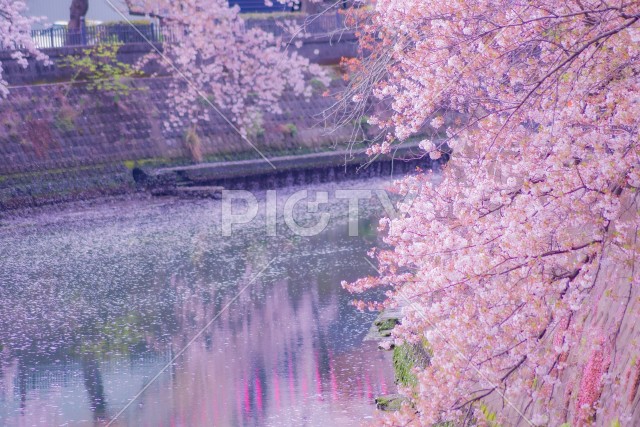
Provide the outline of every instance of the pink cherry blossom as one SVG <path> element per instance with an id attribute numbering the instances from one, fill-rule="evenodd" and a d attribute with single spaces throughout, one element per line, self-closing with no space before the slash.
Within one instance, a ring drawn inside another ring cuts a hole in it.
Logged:
<path id="1" fill-rule="evenodd" d="M 196 124 L 201 121 L 208 121 L 219 110 L 244 132 L 249 128 L 259 126 L 264 113 L 280 113 L 278 101 L 287 90 L 298 96 L 310 96 L 313 88 L 306 82 L 313 76 L 329 85 L 329 80 L 323 68 L 298 54 L 295 44 L 289 45 L 288 40 L 258 28 L 250 28 L 239 13 L 238 6 L 230 7 L 226 0 L 188 0 L 179 2 L 167 1 L 149 1 L 137 6 L 149 12 L 162 11 L 163 26 L 172 39 L 171 43 L 164 43 L 164 54 L 167 60 L 158 59 L 175 78 L 168 99 L 171 111 L 168 126 L 180 126 L 186 122 Z"/>
<path id="2" fill-rule="evenodd" d="M 483 417 L 478 402 L 501 402 L 495 406 L 516 417 L 562 424 L 563 399 L 553 399 L 553 390 L 562 386 L 560 373 L 572 367 L 580 372 L 579 357 L 567 357 L 581 347 L 576 329 L 593 301 L 591 292 L 606 266 L 614 265 L 637 287 L 638 279 L 632 268 L 639 251 L 635 240 L 640 222 L 636 197 L 640 181 L 639 155 L 640 87 L 640 2 L 610 3 L 589 0 L 547 1 L 482 0 L 478 1 L 378 0 L 372 8 L 355 11 L 365 58 L 347 63 L 353 75 L 348 97 L 375 95 L 382 106 L 372 121 L 398 141 L 417 136 L 429 124 L 446 132 L 446 138 L 420 143 L 432 159 L 448 145 L 454 150 L 437 186 L 427 172 L 397 182 L 400 192 L 416 194 L 412 202 L 400 204 L 401 216 L 385 221 L 387 249 L 375 251 L 380 274 L 346 286 L 357 293 L 377 286 L 391 288 L 389 305 L 405 305 L 406 319 L 394 332 L 397 340 L 426 339 L 433 354 L 430 365 L 418 370 L 419 386 L 405 392 L 412 405 L 380 421 L 395 425 L 428 425 L 443 421 L 466 422 Z M 593 409 L 600 406 L 599 382 L 609 368 L 602 351 L 593 353 L 579 382 L 583 391 L 578 400 Z M 569 405 L 569 419 L 581 420 L 580 404 Z"/>
<path id="3" fill-rule="evenodd" d="M 47 56 L 40 52 L 31 38 L 30 32 L 32 24 L 41 18 L 26 17 L 24 14 L 27 9 L 26 3 L 21 0 L 0 0 L 0 49 L 13 50 L 12 56 L 21 65 L 26 68 L 28 65 L 27 59 L 30 55 L 41 61 L 48 63 Z M 8 84 L 2 77 L 2 65 L 0 61 L 0 100 L 8 95 Z"/>

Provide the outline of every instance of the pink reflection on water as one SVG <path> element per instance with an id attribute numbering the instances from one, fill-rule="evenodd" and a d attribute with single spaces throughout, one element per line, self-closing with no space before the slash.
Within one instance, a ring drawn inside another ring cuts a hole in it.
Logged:
<path id="1" fill-rule="evenodd" d="M 318 424 L 335 425 L 334 420 L 341 419 L 340 425 L 358 425 L 363 416 L 372 414 L 375 410 L 371 401 L 378 392 L 387 393 L 394 383 L 390 354 L 378 351 L 375 346 L 358 343 L 318 349 L 317 336 L 333 327 L 337 315 L 330 306 L 321 318 L 314 316 L 314 294 L 306 294 L 294 310 L 289 302 L 286 288 L 276 286 L 265 294 L 263 303 L 257 304 L 249 299 L 227 313 L 228 319 L 210 326 L 211 344 L 205 345 L 197 340 L 179 359 L 180 369 L 144 392 L 144 406 L 132 408 L 122 420 L 120 425 L 168 425 L 173 426 L 196 425 L 285 425 Z M 190 324 L 193 317 L 204 323 L 210 316 L 203 304 L 186 303 L 177 314 L 180 321 L 196 331 L 199 326 Z M 134 383 L 133 371 L 110 371 L 105 365 L 103 373 L 106 382 L 115 383 L 125 378 Z M 29 392 L 26 409 L 52 405 L 46 393 Z M 116 396 L 107 394 L 108 411 L 111 416 L 118 410 L 117 399 L 126 399 L 131 396 Z M 28 411 L 18 423 L 13 418 L 7 422 L 16 425 L 34 424 L 36 420 L 30 416 Z M 189 289 L 178 290 L 184 301 L 195 301 L 188 294 Z M 79 419 L 91 419 L 92 415 L 84 407 Z M 140 387 L 148 376 L 148 369 L 139 379 Z M 11 387 L 5 387 L 9 400 L 13 399 Z M 184 343 L 177 338 L 173 345 L 180 349 Z M 9 378 L 9 369 L 5 364 L 4 377 Z M 274 312 L 280 318 L 282 322 L 274 322 Z M 161 359 L 157 364 L 160 368 L 167 362 Z M 311 400 L 309 391 L 317 397 Z"/>
<path id="2" fill-rule="evenodd" d="M 309 395 L 308 390 L 307 377 L 303 375 L 301 383 L 301 395 L 305 400 Z"/>
<path id="3" fill-rule="evenodd" d="M 248 381 L 245 377 L 243 380 L 244 392 L 244 407 L 245 413 L 249 413 L 251 410 L 250 398 L 249 393 L 249 386 Z"/>
<path id="4" fill-rule="evenodd" d="M 280 387 L 279 378 L 277 373 L 274 368 L 272 375 L 273 375 L 273 381 L 274 397 L 276 408 L 276 410 L 280 410 L 281 406 Z"/>
<path id="5" fill-rule="evenodd" d="M 254 379 L 255 391 L 255 397 L 258 413 L 261 414 L 263 410 L 262 393 L 262 387 L 260 381 L 259 375 L 256 373 L 255 380 Z"/>

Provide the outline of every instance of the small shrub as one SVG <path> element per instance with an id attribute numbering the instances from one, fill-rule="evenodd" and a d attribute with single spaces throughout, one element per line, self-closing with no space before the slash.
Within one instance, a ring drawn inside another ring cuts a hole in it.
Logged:
<path id="1" fill-rule="evenodd" d="M 130 79 L 142 75 L 140 71 L 136 70 L 129 64 L 123 63 L 117 59 L 117 53 L 122 43 L 115 42 L 98 45 L 88 49 L 84 49 L 82 54 L 75 56 L 71 55 L 66 57 L 61 63 L 61 67 L 69 67 L 75 71 L 72 81 L 79 79 L 88 81 L 87 88 L 94 90 L 104 92 L 111 94 L 117 103 L 122 96 L 126 96 L 133 90 L 138 90 L 130 85 Z"/>
<path id="2" fill-rule="evenodd" d="M 403 402 L 405 401 L 405 398 L 399 395 L 387 395 L 383 396 L 379 396 L 375 398 L 376 408 L 383 411 L 387 411 L 391 412 L 400 410 Z"/>
<path id="3" fill-rule="evenodd" d="M 191 156 L 192 160 L 199 163 L 202 162 L 203 158 L 201 143 L 201 140 L 198 135 L 195 127 L 192 127 L 186 132 L 184 140 L 188 150 Z"/>
<path id="4" fill-rule="evenodd" d="M 371 127 L 369 123 L 369 116 L 363 115 L 358 118 L 353 120 L 352 123 L 356 129 L 360 130 L 366 134 Z"/>
<path id="5" fill-rule="evenodd" d="M 245 128 L 246 134 L 249 139 L 255 139 L 264 137 L 265 133 L 263 115 L 259 112 L 253 115 L 249 124 Z"/>
<path id="6" fill-rule="evenodd" d="M 313 89 L 320 92 L 324 91 L 326 89 L 326 85 L 321 80 L 317 78 L 314 78 L 310 80 L 310 84 Z"/>
<path id="7" fill-rule="evenodd" d="M 296 137 L 298 133 L 298 130 L 296 125 L 292 123 L 288 123 L 286 124 L 281 126 L 281 129 L 283 133 L 292 137 Z"/>
<path id="8" fill-rule="evenodd" d="M 37 119 L 33 119 L 28 114 L 23 125 L 25 129 L 24 137 L 21 141 L 21 144 L 25 147 L 29 147 L 38 158 L 43 158 L 48 155 L 48 150 L 55 143 L 51 128 L 51 123 L 49 120 Z"/>
<path id="9" fill-rule="evenodd" d="M 375 324 L 381 336 L 386 337 L 391 336 L 393 330 L 396 325 L 400 323 L 398 319 L 394 318 L 388 318 L 390 319 L 379 320 L 375 322 Z"/>
<path id="10" fill-rule="evenodd" d="M 55 117 L 54 122 L 54 126 L 59 130 L 63 132 L 69 132 L 75 129 L 75 125 L 76 113 L 71 107 L 67 105 L 63 105 Z"/>
<path id="11" fill-rule="evenodd" d="M 57 129 L 63 132 L 68 132 L 73 130 L 75 126 L 74 125 L 73 121 L 69 118 L 61 115 L 57 115 L 59 116 L 56 116 L 54 124 Z"/>
<path id="12" fill-rule="evenodd" d="M 136 19 L 138 20 L 122 21 L 108 21 L 101 24 L 103 26 L 127 26 L 131 25 L 136 26 L 147 26 L 151 25 L 152 21 L 145 19 Z"/>
<path id="13" fill-rule="evenodd" d="M 129 170 L 133 170 L 136 166 L 136 161 L 134 160 L 125 160 L 124 162 L 124 166 Z"/>

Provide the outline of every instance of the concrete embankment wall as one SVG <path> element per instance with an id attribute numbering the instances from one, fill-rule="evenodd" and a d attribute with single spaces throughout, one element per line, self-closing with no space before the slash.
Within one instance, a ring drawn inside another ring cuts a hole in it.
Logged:
<path id="1" fill-rule="evenodd" d="M 170 77 L 134 79 L 131 84 L 136 90 L 116 101 L 109 93 L 89 90 L 84 84 L 62 83 L 13 87 L 8 98 L 0 102 L 0 210 L 136 191 L 139 187 L 133 178 L 133 169 L 146 170 L 195 164 L 193 146 L 187 143 L 186 129 L 167 129 L 164 125 L 168 118 L 170 106 L 167 102 Z M 354 176 L 359 173 L 363 176 L 391 168 L 391 157 L 378 159 L 386 166 L 379 165 L 362 172 L 357 169 L 367 158 L 361 154 L 345 167 L 345 160 L 351 153 L 324 154 L 344 147 L 352 137 L 353 125 L 328 131 L 322 119 L 324 113 L 336 99 L 322 95 L 328 88 L 317 86 L 311 99 L 285 94 L 280 103 L 282 114 L 264 113 L 261 131 L 252 136 L 253 143 L 269 158 L 289 156 L 269 179 L 285 183 L 289 180 L 316 179 L 306 172 L 314 170 L 324 177 Z M 198 125 L 200 162 L 210 163 L 260 159 L 260 155 L 221 117 L 212 113 L 211 121 Z M 262 177 L 251 173 L 261 170 L 256 161 L 243 166 L 242 176 L 252 175 L 254 181 L 263 179 L 267 174 L 260 172 Z M 426 165 L 419 159 L 409 164 L 398 161 L 394 167 L 396 172 Z M 220 176 L 215 185 L 241 186 L 233 176 Z M 330 91 L 338 92 L 342 85 L 339 73 L 335 72 Z M 308 157 L 300 157 L 314 153 L 321 155 Z"/>
<path id="2" fill-rule="evenodd" d="M 131 191 L 136 189 L 132 171 L 136 168 L 151 169 L 161 167 L 191 164 L 195 161 L 216 162 L 234 161 L 259 157 L 258 153 L 246 142 L 221 117 L 214 113 L 210 122 L 198 125 L 199 140 L 197 150 L 187 143 L 186 129 L 166 129 L 164 125 L 168 118 L 169 105 L 167 99 L 171 80 L 153 62 L 145 73 L 159 73 L 160 77 L 135 79 L 130 83 L 135 90 L 117 100 L 108 93 L 90 90 L 82 83 L 69 84 L 72 70 L 58 65 L 65 56 L 80 54 L 85 47 L 62 47 L 43 50 L 54 62 L 50 66 L 30 60 L 28 68 L 23 68 L 12 58 L 10 52 L 0 51 L 4 77 L 11 85 L 9 99 L 0 100 L 0 210 Z M 327 151 L 350 140 L 352 129 L 338 129 L 328 134 L 322 119 L 323 113 L 335 100 L 321 95 L 328 88 L 316 83 L 311 100 L 286 94 L 280 102 L 282 113 L 277 115 L 265 113 L 263 123 L 251 140 L 261 151 L 270 157 L 306 154 Z M 338 36 L 318 35 L 304 38 L 297 52 L 318 64 L 337 64 L 341 58 L 355 56 L 358 42 L 352 33 L 342 33 Z M 119 61 L 132 64 L 151 51 L 152 46 L 145 43 L 131 43 L 121 46 L 118 52 Z M 341 85 L 339 73 L 335 73 L 332 91 Z"/>
<path id="3" fill-rule="evenodd" d="M 187 127 L 167 129 L 164 125 L 168 120 L 171 107 L 167 100 L 171 78 L 146 78 L 133 80 L 131 84 L 134 89 L 130 94 L 117 100 L 109 93 L 90 90 L 81 84 L 72 85 L 66 84 L 38 85 L 12 88 L 8 99 L 0 102 L 0 174 L 4 175 L 118 162 L 144 161 L 148 163 L 187 163 L 192 161 L 189 145 L 185 141 Z M 285 93 L 280 103 L 282 114 L 264 113 L 260 131 L 252 136 L 253 143 L 263 151 L 274 154 L 316 151 L 348 140 L 351 129 L 341 129 L 329 134 L 321 123 L 321 115 L 334 102 L 333 98 L 321 96 L 325 88 L 321 88 L 309 99 Z M 220 115 L 212 112 L 210 121 L 199 123 L 197 129 L 201 144 L 200 149 L 205 160 L 237 160 L 258 155 Z"/>
<path id="4" fill-rule="evenodd" d="M 0 206 L 5 208 L 71 199 L 87 194 L 118 193 L 130 190 L 133 185 L 131 178 L 133 167 L 157 167 L 194 163 L 193 152 L 185 137 L 186 129 L 166 129 L 163 123 L 169 118 L 167 96 L 170 78 L 146 78 L 133 81 L 134 91 L 116 102 L 111 95 L 89 90 L 83 85 L 56 84 L 13 87 L 7 100 L 0 101 Z M 254 135 L 254 144 L 270 156 L 301 154 L 327 150 L 350 139 L 350 129 L 340 129 L 333 133 L 327 133 L 320 120 L 323 111 L 331 105 L 334 99 L 320 95 L 326 88 L 318 88 L 310 100 L 286 94 L 281 101 L 282 114 L 265 114 L 261 131 Z M 225 161 L 259 157 L 257 153 L 220 116 L 212 115 L 211 121 L 198 126 L 199 146 L 204 161 Z"/>
<path id="5" fill-rule="evenodd" d="M 323 95 L 326 91 L 336 94 L 343 85 L 339 69 L 327 66 L 334 79 L 329 88 L 312 81 L 314 92 L 310 100 L 286 93 L 280 102 L 281 114 L 264 113 L 263 122 L 250 138 L 255 146 L 279 166 L 275 170 L 221 117 L 212 111 L 210 122 L 198 124 L 197 148 L 187 137 L 187 127 L 167 129 L 164 125 L 168 120 L 171 106 L 167 101 L 171 81 L 154 62 L 144 71 L 148 74 L 159 73 L 159 77 L 134 79 L 129 83 L 133 89 L 128 95 L 115 99 L 110 93 L 91 90 L 82 82 L 70 83 L 72 70 L 58 65 L 65 56 L 80 54 L 85 47 L 63 47 L 44 50 L 53 61 L 53 66 L 30 61 L 26 69 L 16 63 L 9 53 L 0 51 L 4 77 L 11 85 L 9 98 L 0 101 L 0 210 L 54 203 L 104 195 L 121 194 L 139 190 L 146 186 L 134 178 L 161 168 L 182 166 L 205 162 L 214 166 L 179 172 L 181 177 L 199 175 L 191 184 L 221 185 L 230 188 L 265 186 L 269 187 L 298 183 L 396 174 L 414 170 L 416 166 L 429 167 L 429 162 L 419 158 L 405 161 L 402 157 L 412 158 L 416 155 L 405 148 L 391 156 L 382 156 L 366 169 L 360 166 L 370 160 L 365 154 L 343 151 L 352 138 L 355 126 L 368 127 L 360 120 L 339 129 L 324 121 L 324 114 L 336 100 Z M 317 35 L 303 38 L 298 53 L 319 64 L 337 64 L 341 58 L 356 56 L 358 40 L 349 32 L 336 35 Z M 119 47 L 118 61 L 133 64 L 152 50 L 147 43 L 131 43 Z"/>

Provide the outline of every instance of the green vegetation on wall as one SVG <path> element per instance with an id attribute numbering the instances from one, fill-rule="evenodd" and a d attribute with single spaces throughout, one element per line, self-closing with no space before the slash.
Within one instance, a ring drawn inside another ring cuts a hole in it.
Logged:
<path id="1" fill-rule="evenodd" d="M 417 378 L 412 370 L 416 367 L 424 367 L 428 365 L 430 357 L 426 342 L 421 345 L 408 343 L 404 343 L 394 348 L 393 353 L 393 364 L 397 383 L 403 386 L 408 386 L 412 387 L 417 385 Z"/>
<path id="2" fill-rule="evenodd" d="M 83 80 L 87 82 L 87 85 L 90 89 L 111 94 L 116 102 L 122 97 L 127 95 L 133 90 L 138 90 L 130 84 L 130 80 L 141 75 L 140 71 L 136 70 L 129 64 L 123 63 L 117 59 L 117 54 L 122 44 L 117 42 L 98 45 L 83 50 L 81 55 L 71 55 L 66 57 L 62 62 L 61 66 L 68 67 L 75 71 L 72 81 Z"/>

